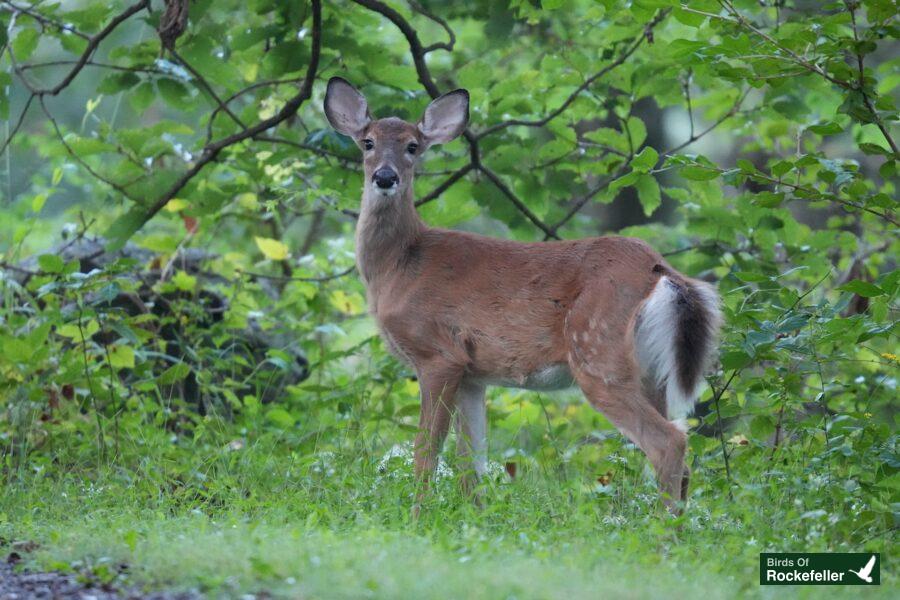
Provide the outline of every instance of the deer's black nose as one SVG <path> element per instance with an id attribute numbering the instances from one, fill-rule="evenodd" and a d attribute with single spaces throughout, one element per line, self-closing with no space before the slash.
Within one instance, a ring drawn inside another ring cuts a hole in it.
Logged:
<path id="1" fill-rule="evenodd" d="M 386 167 L 379 169 L 373 174 L 373 180 L 378 187 L 382 189 L 388 189 L 399 183 L 399 176 L 393 169 Z"/>

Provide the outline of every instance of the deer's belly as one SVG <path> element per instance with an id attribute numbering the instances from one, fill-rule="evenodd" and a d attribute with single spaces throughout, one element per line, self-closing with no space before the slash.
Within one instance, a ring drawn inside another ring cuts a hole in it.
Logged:
<path id="1" fill-rule="evenodd" d="M 491 385 L 524 389 L 535 391 L 554 391 L 568 388 L 574 386 L 574 379 L 567 365 L 563 363 L 558 363 L 545 366 L 519 377 L 483 375 L 472 377 L 473 381 L 482 385 Z"/>

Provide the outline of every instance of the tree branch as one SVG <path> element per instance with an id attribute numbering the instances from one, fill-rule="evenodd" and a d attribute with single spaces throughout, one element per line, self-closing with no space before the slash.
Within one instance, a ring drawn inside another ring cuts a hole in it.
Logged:
<path id="1" fill-rule="evenodd" d="M 38 95 L 57 95 L 70 84 L 85 66 L 102 41 L 107 37 L 122 23 L 135 14 L 150 6 L 150 0 L 140 0 L 115 17 L 99 32 L 90 38 L 86 47 L 72 69 L 67 74 L 61 82 L 52 88 L 35 90 Z"/>
<path id="2" fill-rule="evenodd" d="M 739 96 L 727 113 L 726 113 L 705 129 L 695 135 L 693 128 L 693 118 L 691 124 L 691 134 L 685 141 L 680 144 L 661 153 L 660 154 L 660 160 L 662 160 L 667 156 L 679 151 L 703 137 L 718 127 L 727 120 L 737 114 L 742 104 L 752 88 L 748 87 Z M 690 101 L 688 95 L 688 103 Z"/>
<path id="3" fill-rule="evenodd" d="M 451 174 L 448 178 L 423 197 L 416 201 L 415 206 L 420 206 L 432 201 L 438 197 L 444 192 L 455 184 L 459 180 L 475 168 L 473 164 L 470 162 L 465 165 Z"/>
<path id="4" fill-rule="evenodd" d="M 541 119 L 533 121 L 515 120 L 501 122 L 477 134 L 467 128 L 463 134 L 470 147 L 470 164 L 462 167 L 443 183 L 416 204 L 421 205 L 436 198 L 460 178 L 470 171 L 476 169 L 482 172 L 515 207 L 530 222 L 545 234 L 546 239 L 559 239 L 556 230 L 567 221 L 592 197 L 603 188 L 594 188 L 581 197 L 575 199 L 575 205 L 568 215 L 556 225 L 552 227 L 541 221 L 502 179 L 481 161 L 479 143 L 484 137 L 513 125 L 542 126 L 565 111 L 574 101 L 579 94 L 600 78 L 626 61 L 646 39 L 650 39 L 654 27 L 670 12 L 663 9 L 645 26 L 643 32 L 629 44 L 624 52 L 614 61 L 586 80 L 556 109 Z M 408 42 L 419 81 L 428 94 L 433 98 L 440 96 L 440 90 L 437 86 L 425 60 L 425 55 L 436 46 L 423 47 L 417 33 L 410 23 L 398 12 L 379 0 L 352 0 L 357 4 L 380 14 L 392 22 L 401 32 Z M 618 171 L 606 180 L 606 184 L 619 175 Z"/>
<path id="5" fill-rule="evenodd" d="M 297 94 L 288 100 L 282 108 L 274 115 L 240 131 L 205 146 L 199 158 L 190 169 L 183 174 L 167 191 L 150 206 L 142 217 L 142 225 L 154 216 L 173 198 L 209 163 L 215 161 L 221 151 L 227 147 L 260 134 L 286 120 L 297 112 L 301 105 L 311 97 L 312 89 L 317 73 L 321 50 L 322 17 L 321 0 L 312 0 L 312 19 L 311 54 L 305 77 Z"/>
<path id="6" fill-rule="evenodd" d="M 85 40 L 90 40 L 90 36 L 62 22 L 32 10 L 30 7 L 23 7 L 15 4 L 7 0 L 3 0 L 3 4 L 6 4 L 12 11 L 26 15 L 39 22 L 43 28 L 48 26 L 56 28 L 61 31 L 67 31 Z"/>
<path id="7" fill-rule="evenodd" d="M 426 54 L 438 49 L 442 49 L 448 52 L 452 52 L 456 41 L 456 37 L 446 20 L 425 9 L 420 3 L 414 0 L 410 0 L 410 5 L 413 10 L 433 21 L 442 27 L 448 35 L 449 42 L 440 42 L 432 44 L 422 50 Z"/>
<path id="8" fill-rule="evenodd" d="M 43 95 L 36 95 L 40 106 L 45 115 L 50 122 L 58 139 L 72 159 L 80 165 L 94 177 L 111 187 L 121 194 L 126 198 L 133 199 L 123 186 L 104 177 L 89 165 L 84 159 L 79 156 L 66 141 L 55 118 L 51 114 L 46 106 Z"/>
<path id="9" fill-rule="evenodd" d="M 480 132 L 476 136 L 479 140 L 486 136 L 509 127 L 515 126 L 542 127 L 561 114 L 570 106 L 581 93 L 590 87 L 593 83 L 624 63 L 637 50 L 653 29 L 668 13 L 668 9 L 659 12 L 645 27 L 641 34 L 634 39 L 617 59 L 588 78 L 571 93 L 561 105 L 543 117 L 535 120 L 513 119 L 500 122 Z"/>
<path id="10" fill-rule="evenodd" d="M 898 147 L 892 136 L 880 117 L 877 113 L 874 105 L 869 95 L 865 90 L 864 57 L 862 53 L 857 51 L 855 54 L 857 59 L 858 77 L 858 87 L 867 108 L 873 116 L 876 125 L 882 133 L 895 155 L 898 154 Z M 857 3 L 845 0 L 845 5 L 851 17 L 852 27 L 855 42 L 859 41 L 856 16 Z"/>
<path id="11" fill-rule="evenodd" d="M 515 194 L 492 170 L 483 165 L 479 165 L 479 170 L 506 196 L 524 216 L 543 232 L 547 238 L 560 239 L 555 231 L 542 222 Z"/>
<path id="12" fill-rule="evenodd" d="M 1 157 L 21 127 L 24 121 L 26 115 L 36 95 L 32 93 L 29 96 L 19 116 L 15 125 L 4 142 L 2 146 L 0 146 L 0 155 Z"/>

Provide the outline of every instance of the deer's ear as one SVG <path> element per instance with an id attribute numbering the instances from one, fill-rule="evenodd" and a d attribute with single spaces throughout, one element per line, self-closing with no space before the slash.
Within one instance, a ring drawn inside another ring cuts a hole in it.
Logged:
<path id="1" fill-rule="evenodd" d="M 367 103 L 363 95 L 348 82 L 340 77 L 333 77 L 328 81 L 324 104 L 325 115 L 329 122 L 335 130 L 356 140 L 361 136 L 365 128 L 372 120 L 369 112 Z"/>
<path id="2" fill-rule="evenodd" d="M 423 116 L 418 124 L 418 128 L 429 145 L 447 143 L 459 136 L 465 129 L 468 122 L 469 112 L 469 93 L 462 88 L 443 95 L 431 102 L 426 109 Z"/>

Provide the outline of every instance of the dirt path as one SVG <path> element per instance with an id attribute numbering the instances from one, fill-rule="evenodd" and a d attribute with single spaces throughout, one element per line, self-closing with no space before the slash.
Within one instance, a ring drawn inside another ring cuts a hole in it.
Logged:
<path id="1" fill-rule="evenodd" d="M 198 600 L 204 597 L 198 593 L 180 593 L 162 592 L 144 593 L 133 587 L 94 584 L 88 581 L 80 581 L 78 575 L 55 572 L 16 572 L 14 561 L 0 561 L 0 600 L 121 600 L 125 599 L 170 600 Z"/>

